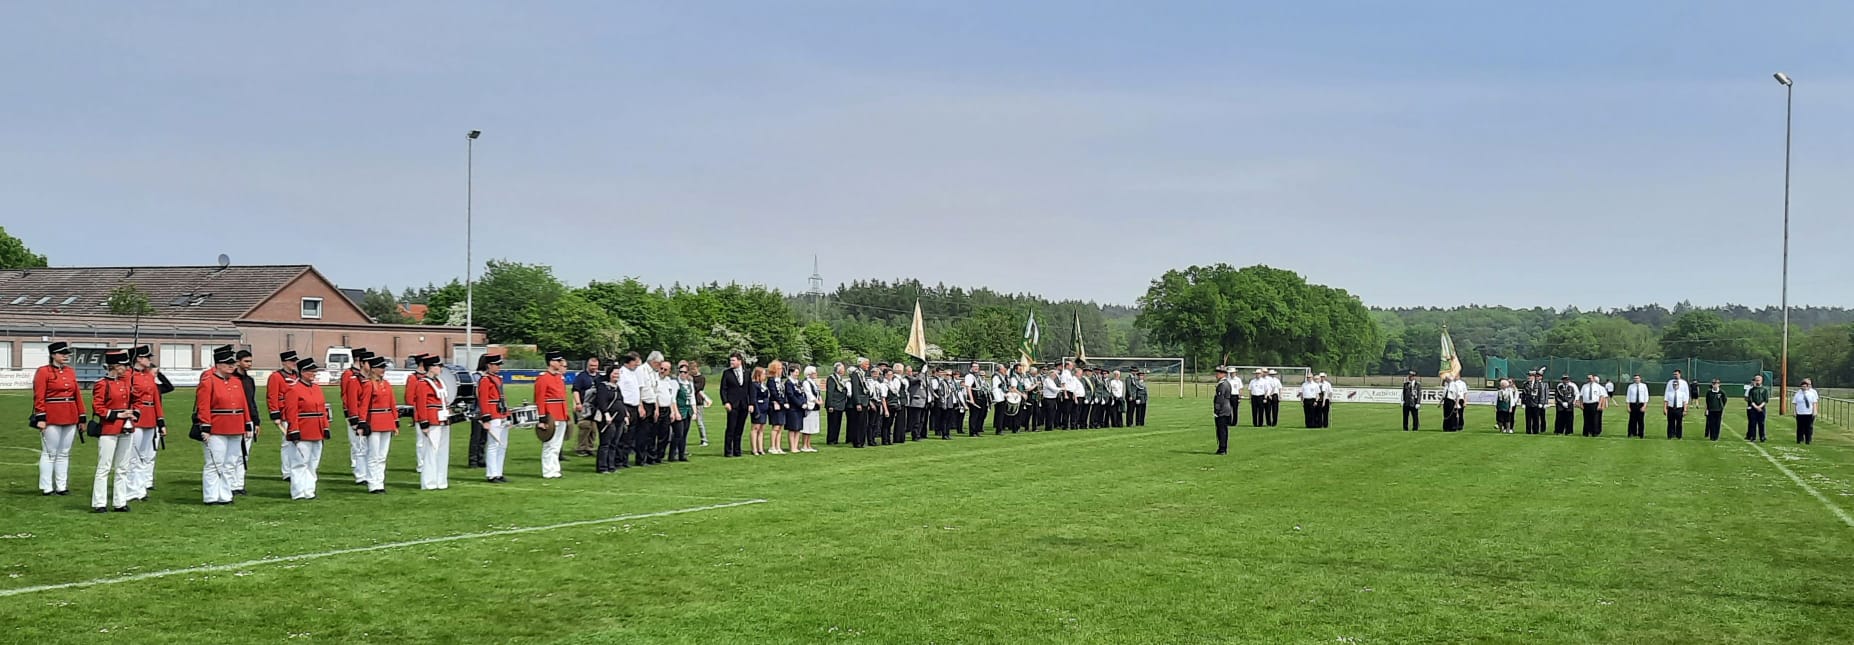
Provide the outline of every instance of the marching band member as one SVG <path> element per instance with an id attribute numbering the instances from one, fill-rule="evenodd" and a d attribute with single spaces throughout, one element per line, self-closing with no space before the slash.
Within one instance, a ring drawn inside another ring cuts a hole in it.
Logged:
<path id="1" fill-rule="evenodd" d="M 479 413 L 478 419 L 485 429 L 484 463 L 486 471 L 485 475 L 487 483 L 507 483 L 503 473 L 509 437 L 508 407 L 499 371 L 503 362 L 503 356 L 486 354 L 479 357 L 478 371 L 480 375 L 476 383 L 477 401 Z"/>
<path id="2" fill-rule="evenodd" d="M 289 477 L 292 500 L 315 499 L 318 470 L 324 442 L 329 437 L 331 409 L 317 381 L 320 366 L 310 357 L 287 363 L 291 367 L 292 377 L 287 380 L 278 422 L 285 441 L 286 450 L 296 452 L 285 461 L 293 468 Z"/>
<path id="3" fill-rule="evenodd" d="M 903 368 L 898 365 L 886 373 L 886 380 L 884 384 L 885 397 L 884 402 L 886 416 L 884 421 L 885 443 L 901 444 L 906 442 L 908 433 L 905 423 L 905 413 L 906 381 L 902 374 Z"/>
<path id="4" fill-rule="evenodd" d="M 242 383 L 246 403 L 244 407 L 249 424 L 248 428 L 239 446 L 239 458 L 234 462 L 235 468 L 233 495 L 242 496 L 246 494 L 246 480 L 249 453 L 255 442 L 259 428 L 255 378 L 250 373 L 253 363 L 253 354 L 248 350 L 236 350 L 235 355 L 236 361 L 233 376 Z"/>
<path id="5" fill-rule="evenodd" d="M 364 395 L 367 391 L 370 377 L 372 353 L 364 348 L 357 348 L 351 352 L 352 364 L 339 377 L 339 392 L 348 426 L 350 465 L 355 485 L 368 485 L 369 476 L 368 437 L 362 430 L 370 415 Z"/>
<path id="6" fill-rule="evenodd" d="M 1106 385 L 1109 427 L 1123 427 L 1126 423 L 1125 407 L 1127 391 L 1125 379 L 1119 370 L 1114 370 L 1110 375 Z"/>
<path id="7" fill-rule="evenodd" d="M 1148 402 L 1148 388 L 1145 378 L 1146 371 L 1136 368 L 1133 372 L 1133 377 L 1129 384 L 1129 404 L 1128 425 L 1142 427 L 1146 425 L 1145 421 Z"/>
<path id="8" fill-rule="evenodd" d="M 1303 381 L 1299 388 L 1299 396 L 1303 409 L 1303 428 L 1318 428 L 1318 401 L 1320 394 L 1319 384 L 1313 376 L 1309 375 Z"/>
<path id="9" fill-rule="evenodd" d="M 152 489 L 157 440 L 165 437 L 166 429 L 162 396 L 174 390 L 174 386 L 152 363 L 153 356 L 152 347 L 143 345 L 134 349 L 132 369 L 126 373 L 130 383 L 129 394 L 136 413 L 132 437 L 131 464 L 129 479 L 132 500 L 146 499 L 147 491 Z"/>
<path id="10" fill-rule="evenodd" d="M 358 410 L 364 411 L 365 417 L 358 421 L 358 439 L 365 441 L 366 470 L 365 479 L 371 494 L 385 494 L 386 463 L 390 452 L 391 442 L 399 429 L 399 416 L 393 387 L 385 378 L 387 357 L 370 355 L 367 365 L 368 378 L 360 387 Z"/>
<path id="11" fill-rule="evenodd" d="M 549 351 L 546 355 L 548 370 L 536 378 L 534 394 L 539 406 L 540 423 L 552 425 L 551 437 L 544 431 L 539 434 L 544 435 L 541 458 L 542 478 L 548 479 L 561 477 L 560 453 L 570 416 L 567 404 L 567 390 L 563 376 L 566 370 L 566 355 L 559 351 Z"/>
<path id="12" fill-rule="evenodd" d="M 1061 424 L 1060 414 L 1063 391 L 1059 377 L 1061 373 L 1057 368 L 1052 367 L 1050 372 L 1042 377 L 1040 385 L 1042 424 L 1044 432 L 1058 429 Z"/>
<path id="13" fill-rule="evenodd" d="M 240 462 L 244 456 L 241 451 L 245 437 L 253 432 L 250 400 L 246 394 L 243 381 L 236 377 L 237 353 L 228 346 L 216 348 L 213 355 L 214 365 L 208 373 L 202 375 L 196 394 L 195 417 L 198 421 L 191 434 L 203 444 L 202 497 L 206 505 L 231 505 L 237 488 Z"/>
<path id="14" fill-rule="evenodd" d="M 411 406 L 422 453 L 421 488 L 425 490 L 440 490 L 448 488 L 448 475 L 449 441 L 451 430 L 445 399 L 448 393 L 439 378 L 439 373 L 443 368 L 443 359 L 438 356 L 427 356 L 419 362 L 420 374 L 408 379 L 405 394 L 406 404 Z"/>
<path id="15" fill-rule="evenodd" d="M 1009 430 L 1013 430 L 1013 421 L 1008 414 L 1006 395 L 1015 389 L 1012 375 L 1008 372 L 1005 364 L 999 363 L 994 366 L 994 372 L 987 384 L 991 396 L 993 425 L 994 435 L 1000 435 Z"/>
<path id="16" fill-rule="evenodd" d="M 98 460 L 95 474 L 91 504 L 95 513 L 129 512 L 131 460 L 131 437 L 136 413 L 130 401 L 129 380 L 126 374 L 130 358 L 126 351 L 109 351 L 104 357 L 108 374 L 93 385 L 92 398 L 93 412 L 97 415 L 100 428 L 98 434 Z M 112 492 L 110 476 L 113 470 L 115 476 L 113 490 L 115 506 L 109 504 Z"/>
<path id="17" fill-rule="evenodd" d="M 928 390 L 927 375 L 918 372 L 911 366 L 907 366 L 906 378 L 907 394 L 905 406 L 907 430 L 915 441 L 925 440 L 928 435 Z"/>
<path id="18" fill-rule="evenodd" d="M 424 365 L 428 354 L 420 353 L 409 357 L 407 367 L 414 372 L 406 378 L 401 395 L 404 399 L 404 406 L 399 408 L 402 414 L 408 414 L 416 426 L 421 409 L 412 403 L 413 395 L 426 387 L 427 383 L 421 376 L 425 370 Z M 416 460 L 415 471 L 421 475 L 421 486 L 423 483 L 423 475 L 428 460 L 429 448 L 426 434 L 415 427 L 415 450 Z"/>
<path id="19" fill-rule="evenodd" d="M 269 375 L 265 389 L 268 417 L 273 423 L 281 423 L 284 405 L 299 377 L 296 369 L 297 353 L 291 349 L 279 353 L 279 368 Z M 294 471 L 293 458 L 298 452 L 295 446 L 286 438 L 280 438 L 282 477 L 284 481 L 289 481 Z"/>
<path id="20" fill-rule="evenodd" d="M 845 365 L 841 361 L 834 364 L 834 371 L 826 380 L 827 399 L 825 403 L 827 422 L 826 445 L 835 445 L 839 443 L 840 431 L 845 413 L 849 409 L 850 393 L 850 386 Z"/>
<path id="21" fill-rule="evenodd" d="M 50 364 L 38 367 L 33 376 L 33 400 L 30 424 L 41 433 L 39 486 L 43 495 L 68 495 L 68 469 L 71 446 L 86 418 L 76 372 L 70 365 L 72 351 L 67 342 L 59 341 L 48 345 Z"/>

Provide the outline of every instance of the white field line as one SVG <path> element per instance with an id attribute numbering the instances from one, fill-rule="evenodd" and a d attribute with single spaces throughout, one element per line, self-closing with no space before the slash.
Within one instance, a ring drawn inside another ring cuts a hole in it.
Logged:
<path id="1" fill-rule="evenodd" d="M 39 449 L 15 446 L 0 446 L 0 448 L 30 452 L 36 455 L 41 452 Z"/>
<path id="2" fill-rule="evenodd" d="M 546 525 L 429 538 L 320 552 L 265 558 L 229 564 L 207 565 L 66 583 L 6 589 L 0 589 L 0 598 L 39 592 L 132 582 L 188 574 L 229 571 L 264 565 L 311 560 L 336 556 L 440 543 L 537 532 L 676 515 L 765 503 L 767 499 L 751 499 L 720 504 Z"/>
<path id="3" fill-rule="evenodd" d="M 1751 445 L 1763 458 L 1778 469 L 1797 485 L 1820 502 L 1845 524 L 1850 527 L 1854 527 L 1854 517 L 1844 510 L 1830 501 L 1827 497 L 1808 484 L 1790 469 L 1780 463 L 1768 452 L 1755 442 L 1745 442 Z"/>
<path id="4" fill-rule="evenodd" d="M 496 485 L 482 488 L 489 491 L 501 490 L 546 493 L 570 495 L 585 494 L 620 496 L 651 497 L 715 501 L 739 499 L 734 497 L 705 496 L 635 491 L 577 490 L 571 489 L 537 488 L 503 485 Z"/>
<path id="5" fill-rule="evenodd" d="M 29 463 L 13 462 L 0 462 L 0 466 L 9 466 L 32 467 L 36 467 L 40 464 L 36 462 Z"/>

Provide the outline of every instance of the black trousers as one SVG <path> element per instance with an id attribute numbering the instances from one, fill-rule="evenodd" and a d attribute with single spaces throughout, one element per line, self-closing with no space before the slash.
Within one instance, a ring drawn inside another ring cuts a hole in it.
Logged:
<path id="1" fill-rule="evenodd" d="M 1675 439 L 1683 439 L 1684 425 L 1684 417 L 1686 410 L 1683 408 L 1668 408 L 1667 411 L 1666 433 L 1668 438 Z"/>
<path id="2" fill-rule="evenodd" d="M 670 428 L 670 434 L 666 459 L 672 461 L 687 461 L 687 441 L 691 423 L 691 418 L 686 417 L 680 420 L 672 422 Z"/>
<path id="3" fill-rule="evenodd" d="M 1408 431 L 1418 431 L 1420 428 L 1420 405 L 1416 406 L 1406 405 L 1402 407 L 1403 430 Z"/>
<path id="4" fill-rule="evenodd" d="M 1572 407 L 1561 406 L 1557 408 L 1555 419 L 1554 434 L 1561 435 L 1569 435 L 1573 433 L 1575 415 Z"/>
<path id="5" fill-rule="evenodd" d="M 968 430 L 969 436 L 978 436 L 982 435 L 985 427 L 985 423 L 988 412 L 987 406 L 975 404 L 970 408 L 970 416 Z"/>
<path id="6" fill-rule="evenodd" d="M 650 418 L 656 411 L 655 404 L 642 404 L 634 407 L 627 406 L 631 415 L 632 441 L 630 447 L 634 464 L 638 466 L 658 462 L 654 455 L 658 421 Z"/>
<path id="7" fill-rule="evenodd" d="M 1445 399 L 1442 404 L 1444 417 L 1443 422 L 1443 432 L 1453 432 L 1461 429 L 1461 410 L 1454 402 Z"/>
<path id="8" fill-rule="evenodd" d="M 1706 416 L 1705 435 L 1708 440 L 1715 441 L 1719 440 L 1722 424 L 1723 410 L 1719 411 L 1707 411 Z"/>
<path id="9" fill-rule="evenodd" d="M 615 419 L 599 426 L 595 471 L 601 473 L 613 471 L 624 466 L 625 456 L 625 451 L 622 446 L 624 421 L 619 419 Z"/>
<path id="10" fill-rule="evenodd" d="M 1218 447 L 1215 454 L 1226 454 L 1227 450 L 1229 435 L 1229 429 L 1234 418 L 1230 416 L 1215 415 L 1216 434 L 1218 443 Z"/>
<path id="11" fill-rule="evenodd" d="M 890 443 L 889 438 L 885 432 L 885 425 L 887 417 L 879 406 L 869 411 L 867 418 L 869 423 L 865 440 L 865 445 L 886 445 Z"/>
<path id="12" fill-rule="evenodd" d="M 867 412 L 853 408 L 846 411 L 846 441 L 853 447 L 860 448 L 865 446 L 865 434 L 868 422 Z"/>
<path id="13" fill-rule="evenodd" d="M 1746 440 L 1763 442 L 1766 438 L 1765 425 L 1767 410 L 1759 410 L 1747 408 L 1747 429 Z"/>
<path id="14" fill-rule="evenodd" d="M 905 407 L 908 429 L 916 441 L 926 439 L 928 435 L 927 414 L 927 408 L 921 407 Z"/>
<path id="15" fill-rule="evenodd" d="M 1602 430 L 1602 414 L 1601 403 L 1583 403 L 1583 436 L 1590 437 L 1599 437 Z"/>
<path id="16" fill-rule="evenodd" d="M 1645 437 L 1645 403 L 1629 403 L 1629 413 L 1627 431 L 1627 437 Z"/>
<path id="17" fill-rule="evenodd" d="M 732 409 L 727 410 L 724 445 L 724 456 L 731 457 L 742 456 L 742 440 L 747 424 L 749 412 L 745 406 L 733 406 Z"/>
<path id="18" fill-rule="evenodd" d="M 1525 408 L 1526 430 L 1526 434 L 1543 434 L 1545 427 L 1545 408 L 1529 406 Z"/>
<path id="19" fill-rule="evenodd" d="M 1319 423 L 1321 428 L 1326 428 L 1330 427 L 1331 400 L 1324 400 L 1319 403 L 1318 407 Z"/>
<path id="20" fill-rule="evenodd" d="M 840 433 L 845 412 L 842 410 L 829 410 L 827 413 L 827 432 L 826 445 L 835 445 L 839 443 Z"/>
<path id="21" fill-rule="evenodd" d="M 939 408 L 934 410 L 935 417 L 934 422 L 935 431 L 941 439 L 950 439 L 954 424 L 956 423 L 955 414 L 955 410 L 948 408 Z"/>
<path id="22" fill-rule="evenodd" d="M 1262 427 L 1268 425 L 1267 420 L 1268 420 L 1267 413 L 1268 404 L 1266 396 L 1251 396 L 1251 421 L 1253 427 Z"/>
<path id="23" fill-rule="evenodd" d="M 1306 428 L 1318 428 L 1318 406 L 1317 401 L 1311 399 L 1301 400 L 1303 411 L 1303 426 Z"/>
<path id="24" fill-rule="evenodd" d="M 658 406 L 657 413 L 658 418 L 655 425 L 652 439 L 653 444 L 651 457 L 656 464 L 667 460 L 670 443 L 675 423 L 670 420 L 670 404 Z"/>
<path id="25" fill-rule="evenodd" d="M 1797 443 L 1802 444 L 1811 444 L 1812 442 L 1815 415 L 1811 414 L 1795 414 Z"/>
<path id="26" fill-rule="evenodd" d="M 1272 395 L 1268 397 L 1267 424 L 1272 427 L 1278 426 L 1279 422 L 1280 408 L 1281 403 L 1278 396 Z"/>
<path id="27" fill-rule="evenodd" d="M 1064 398 L 1058 401 L 1058 411 L 1056 415 L 1056 427 L 1066 430 L 1071 429 L 1076 427 L 1078 406 L 1073 399 Z"/>
<path id="28" fill-rule="evenodd" d="M 473 418 L 470 422 L 470 432 L 467 451 L 467 467 L 477 468 L 486 466 L 484 455 L 486 443 L 488 438 L 486 425 Z"/>
<path id="29" fill-rule="evenodd" d="M 1129 425 L 1137 427 L 1142 427 L 1146 425 L 1145 421 L 1146 417 L 1147 402 L 1141 401 L 1131 404 L 1129 410 Z"/>

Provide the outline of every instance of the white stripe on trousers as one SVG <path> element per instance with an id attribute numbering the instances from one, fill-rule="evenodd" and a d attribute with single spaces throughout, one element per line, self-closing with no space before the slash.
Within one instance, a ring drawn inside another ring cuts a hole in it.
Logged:
<path id="1" fill-rule="evenodd" d="M 280 428 L 278 433 L 281 447 L 280 452 L 280 469 L 283 477 L 293 477 L 294 467 L 294 461 L 300 454 L 296 447 L 288 439 L 286 430 Z"/>
<path id="2" fill-rule="evenodd" d="M 492 419 L 487 426 L 488 441 L 485 447 L 485 454 L 486 478 L 491 479 L 502 477 L 507 453 L 507 443 L 509 439 L 509 419 Z"/>
<path id="3" fill-rule="evenodd" d="M 427 430 L 417 431 L 423 441 L 425 449 L 425 466 L 421 474 L 421 488 L 428 490 L 448 489 L 448 464 L 451 429 L 449 425 L 436 425 Z"/>
<path id="4" fill-rule="evenodd" d="M 105 435 L 97 437 L 98 459 L 92 493 L 91 506 L 97 508 L 108 506 L 112 489 L 116 507 L 126 506 L 130 496 L 130 485 L 129 478 L 134 466 L 131 454 L 132 438 L 126 435 Z M 110 477 L 113 470 L 115 477 L 112 488 Z"/>
<path id="5" fill-rule="evenodd" d="M 50 493 L 68 489 L 68 471 L 71 449 L 78 432 L 77 425 L 48 425 L 41 433 L 41 445 L 39 465 L 40 473 L 39 483 L 41 492 Z"/>
<path id="6" fill-rule="evenodd" d="M 153 487 L 153 476 L 157 452 L 155 448 L 155 437 L 158 432 L 157 428 L 137 428 L 132 435 L 132 446 L 131 459 L 134 466 L 130 473 L 131 498 L 136 499 L 145 499 L 147 490 Z"/>
<path id="7" fill-rule="evenodd" d="M 542 478 L 558 478 L 562 476 L 560 461 L 561 448 L 568 426 L 567 421 L 555 421 L 556 430 L 551 440 L 543 443 L 541 460 Z"/>
<path id="8" fill-rule="evenodd" d="M 368 438 L 359 435 L 354 425 L 350 424 L 347 428 L 347 435 L 350 449 L 349 454 L 353 479 L 358 482 L 368 480 L 369 475 Z"/>
<path id="9" fill-rule="evenodd" d="M 384 490 L 385 486 L 386 462 L 389 455 L 391 443 L 394 433 L 390 432 L 374 432 L 365 437 L 367 448 L 367 478 L 369 490 Z"/>
<path id="10" fill-rule="evenodd" d="M 324 441 L 307 441 L 289 442 L 285 441 L 285 453 L 295 453 L 289 458 L 292 469 L 290 473 L 290 486 L 292 499 L 303 499 L 316 497 L 317 474 L 323 449 Z"/>
<path id="11" fill-rule="evenodd" d="M 235 479 L 239 457 L 239 442 L 243 441 L 243 435 L 216 435 L 208 434 L 203 445 L 203 460 L 202 487 L 203 501 L 208 503 L 232 501 Z"/>

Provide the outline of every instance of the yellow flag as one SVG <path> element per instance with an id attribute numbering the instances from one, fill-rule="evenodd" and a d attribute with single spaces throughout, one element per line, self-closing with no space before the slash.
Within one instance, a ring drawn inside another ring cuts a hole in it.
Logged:
<path id="1" fill-rule="evenodd" d="M 924 326 L 921 307 L 917 299 L 909 338 L 905 350 L 907 354 L 922 361 L 927 361 L 926 342 L 924 336 Z"/>
<path id="2" fill-rule="evenodd" d="M 1459 379 L 1462 369 L 1454 344 L 1445 324 L 1442 328 L 1440 354 L 1441 364 L 1439 368 L 1439 375 L 1449 375 Z"/>

